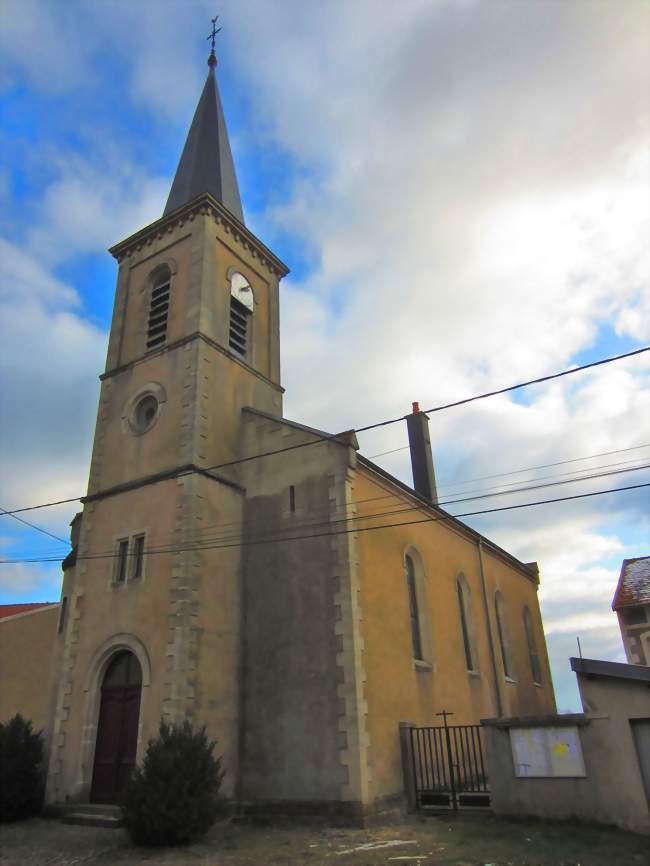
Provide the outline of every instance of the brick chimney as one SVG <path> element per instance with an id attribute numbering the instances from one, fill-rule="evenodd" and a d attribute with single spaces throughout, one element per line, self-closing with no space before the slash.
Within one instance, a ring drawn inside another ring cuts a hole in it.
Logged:
<path id="1" fill-rule="evenodd" d="M 418 402 L 414 402 L 412 414 L 406 416 L 412 468 L 414 489 L 420 495 L 436 504 L 438 501 L 436 483 L 429 432 L 428 416 L 420 410 Z"/>

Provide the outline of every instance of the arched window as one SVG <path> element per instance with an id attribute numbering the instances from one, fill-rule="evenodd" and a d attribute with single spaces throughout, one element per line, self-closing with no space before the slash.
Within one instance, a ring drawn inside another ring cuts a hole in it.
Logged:
<path id="1" fill-rule="evenodd" d="M 531 614 L 529 609 L 526 605 L 523 610 L 523 618 L 529 656 L 532 676 L 534 683 L 541 685 L 542 680 L 541 667 L 534 634 Z"/>
<path id="2" fill-rule="evenodd" d="M 248 281 L 241 273 L 235 272 L 230 278 L 230 313 L 229 336 L 229 348 L 240 357 L 246 358 L 249 353 L 250 331 L 250 320 L 254 307 L 254 298 L 252 289 Z"/>
<path id="3" fill-rule="evenodd" d="M 165 343 L 167 336 L 167 328 L 170 299 L 171 279 L 171 271 L 167 265 L 162 265 L 154 271 L 151 277 L 151 284 L 146 349 L 157 348 Z"/>
<path id="4" fill-rule="evenodd" d="M 415 566 L 411 555 L 406 555 L 404 559 L 409 600 L 411 632 L 413 652 L 413 657 L 419 660 L 423 659 L 421 630 L 420 623 L 420 616 L 417 593 Z"/>
<path id="5" fill-rule="evenodd" d="M 502 659 L 504 674 L 507 678 L 512 678 L 512 669 L 509 650 L 509 643 L 503 599 L 501 594 L 498 590 L 495 594 L 495 605 L 497 628 Z"/>
<path id="6" fill-rule="evenodd" d="M 462 574 L 457 577 L 457 593 L 464 650 L 467 670 L 472 671 L 478 671 L 477 655 L 474 644 L 474 638 L 472 612 L 471 605 L 471 593 L 465 577 Z"/>

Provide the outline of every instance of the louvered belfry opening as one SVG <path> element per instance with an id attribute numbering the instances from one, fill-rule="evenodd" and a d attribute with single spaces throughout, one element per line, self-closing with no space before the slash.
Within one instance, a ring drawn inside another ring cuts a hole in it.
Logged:
<path id="1" fill-rule="evenodd" d="M 229 344 L 230 349 L 239 355 L 245 358 L 247 351 L 248 329 L 248 320 L 250 313 L 248 309 L 240 302 L 235 298 L 231 296 L 230 315 Z"/>
<path id="2" fill-rule="evenodd" d="M 170 270 L 166 268 L 158 274 L 153 282 L 151 293 L 147 335 L 147 349 L 155 348 L 163 344 L 166 340 L 168 315 L 170 299 L 171 277 Z"/>

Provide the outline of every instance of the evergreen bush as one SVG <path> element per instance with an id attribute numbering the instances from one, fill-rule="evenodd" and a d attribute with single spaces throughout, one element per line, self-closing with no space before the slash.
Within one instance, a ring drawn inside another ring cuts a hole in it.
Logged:
<path id="1" fill-rule="evenodd" d="M 134 843 L 146 845 L 170 845 L 191 843 L 201 837 L 208 831 L 224 808 L 219 792 L 223 775 L 219 759 L 212 754 L 217 742 L 208 740 L 204 727 L 195 732 L 188 721 L 176 728 L 161 721 L 158 738 L 150 740 L 142 765 L 133 771 L 121 805 L 125 825 Z"/>
<path id="2" fill-rule="evenodd" d="M 40 813 L 43 804 L 44 788 L 44 742 L 41 732 L 33 732 L 31 721 L 18 714 L 6 722 L 0 724 L 0 821 L 5 822 L 18 820 Z"/>

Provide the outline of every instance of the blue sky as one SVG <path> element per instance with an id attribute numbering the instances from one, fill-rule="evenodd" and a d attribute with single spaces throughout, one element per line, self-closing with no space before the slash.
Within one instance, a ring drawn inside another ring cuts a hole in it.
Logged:
<path id="1" fill-rule="evenodd" d="M 381 3 L 377 0 L 314 3 L 243 1 L 222 8 L 218 75 L 248 226 L 292 268 L 282 294 L 283 375 L 287 416 L 326 429 L 344 429 L 407 413 L 413 399 L 428 407 L 650 343 L 648 112 L 648 5 L 642 1 L 553 4 L 538 0 Z M 10 508 L 74 496 L 85 490 L 97 395 L 97 376 L 103 367 L 116 275 L 107 247 L 160 216 L 206 70 L 211 5 L 203 2 L 4 2 L 0 37 L 3 165 L 0 177 L 2 444 L 2 507 Z M 606 471 L 648 463 L 648 355 L 432 417 L 433 451 L 443 494 L 578 470 Z M 645 490 L 474 519 L 472 523 L 523 560 L 540 562 L 542 603 L 560 708 L 578 707 L 567 659 L 580 633 L 585 655 L 623 659 L 615 618 L 609 607 L 622 558 L 648 553 L 648 495 Z M 60 585 L 57 565 L 0 566 L 0 601 L 55 599 Z M 66 547 L 4 517 L 0 526 L 1 553 L 7 559 L 63 553 Z M 406 445 L 406 428 L 398 425 L 361 436 L 362 452 L 369 456 Z M 27 513 L 24 517 L 65 538 L 74 505 Z M 649 471 L 638 471 L 552 489 L 572 493 L 650 480 Z M 376 458 L 388 470 L 409 481 L 407 451 Z M 465 481 L 563 460 L 575 463 L 474 483 Z"/>

